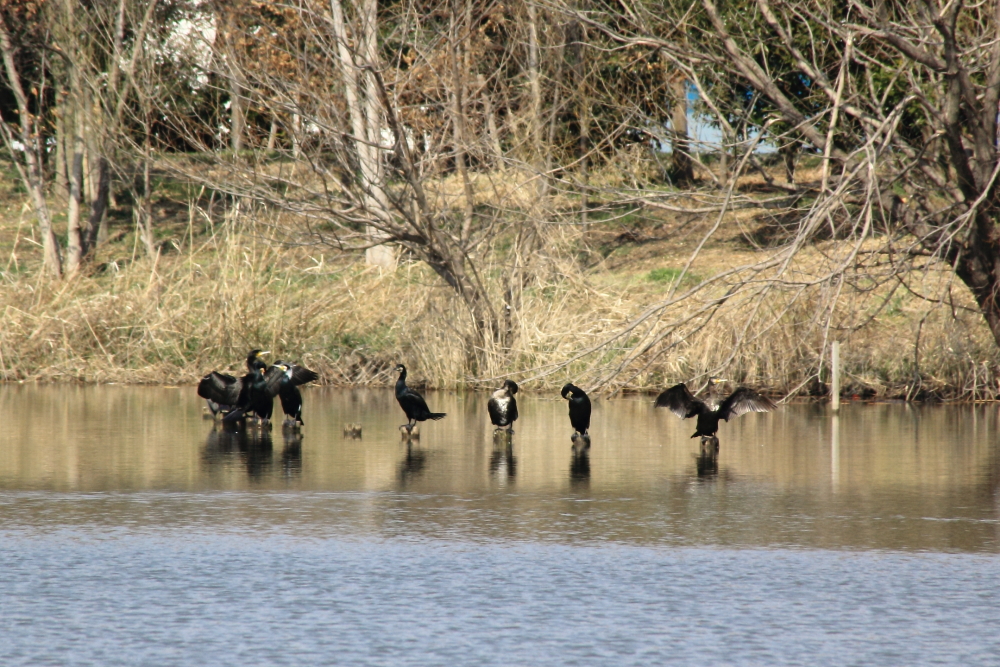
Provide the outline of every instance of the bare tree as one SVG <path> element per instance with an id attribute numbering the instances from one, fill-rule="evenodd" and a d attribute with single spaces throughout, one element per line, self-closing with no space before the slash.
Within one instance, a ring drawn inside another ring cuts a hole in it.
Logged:
<path id="1" fill-rule="evenodd" d="M 924 294 L 911 283 L 931 269 L 951 270 L 969 289 L 998 345 L 1000 334 L 1000 239 L 995 222 L 1000 212 L 995 188 L 1000 166 L 997 137 L 1000 90 L 1000 4 L 949 2 L 884 3 L 757 0 L 723 5 L 703 0 L 695 5 L 684 3 L 630 4 L 614 10 L 561 10 L 622 48 L 655 50 L 664 55 L 680 80 L 690 81 L 724 138 L 722 156 L 734 149 L 735 166 L 724 170 L 725 195 L 711 225 L 683 270 L 687 272 L 708 240 L 719 230 L 727 212 L 740 204 L 739 177 L 759 165 L 756 150 L 763 144 L 800 147 L 822 159 L 817 182 L 789 185 L 799 195 L 785 200 L 785 217 L 794 220 L 784 243 L 762 252 L 760 261 L 721 272 L 688 291 L 673 290 L 665 301 L 644 312 L 612 336 L 580 353 L 583 357 L 628 338 L 639 341 L 612 367 L 593 366 L 597 383 L 625 383 L 709 321 L 723 307 L 741 303 L 751 314 L 743 333 L 735 337 L 733 357 L 752 334 L 751 325 L 767 331 L 781 320 L 766 305 L 778 295 L 817 295 L 809 301 L 822 342 L 809 361 L 815 377 L 822 369 L 823 350 L 838 326 L 854 329 L 872 321 L 870 315 L 844 319 L 836 307 L 848 293 L 891 294 L 897 284 L 932 303 L 943 303 L 944 293 Z M 815 248 L 815 239 L 833 237 L 839 242 L 805 277 L 792 269 L 801 252 Z"/>
<path id="2" fill-rule="evenodd" d="M 27 34 L 21 34 L 17 44 L 7 23 L 11 19 L 24 21 L 27 26 L 38 25 L 27 21 L 27 16 L 11 16 L 0 10 L 0 55 L 3 59 L 6 84 L 12 92 L 16 101 L 19 119 L 15 128 L 5 119 L 0 119 L 0 127 L 6 147 L 15 158 L 15 163 L 31 199 L 38 221 L 40 234 L 43 242 L 45 267 L 55 278 L 61 278 L 63 273 L 62 258 L 52 224 L 51 216 L 46 198 L 46 181 L 44 169 L 44 134 L 42 130 L 43 117 L 39 108 L 44 102 L 45 70 L 48 65 L 44 59 L 36 64 L 38 81 L 27 80 L 23 62 L 19 64 L 20 44 L 38 36 Z M 32 92 L 31 100 L 26 89 L 26 84 Z"/>
<path id="3" fill-rule="evenodd" d="M 118 142 L 129 143 L 122 127 L 136 90 L 134 72 L 154 20 L 158 0 L 110 0 L 86 6 L 67 0 L 55 3 L 14 3 L 4 7 L 0 29 L 5 59 L 5 82 L 17 99 L 20 127 L 15 130 L 9 123 L 2 123 L 7 146 L 18 162 L 38 220 L 45 247 L 45 266 L 54 275 L 75 274 L 106 232 L 106 219 Z M 65 192 L 67 226 L 64 259 L 52 223 L 51 202 L 47 200 L 51 181 Z M 7 20 L 18 19 L 18 31 L 12 33 Z M 55 141 L 54 160 L 48 159 L 47 147 Z M 30 19 L 17 13 L 30 12 Z"/>

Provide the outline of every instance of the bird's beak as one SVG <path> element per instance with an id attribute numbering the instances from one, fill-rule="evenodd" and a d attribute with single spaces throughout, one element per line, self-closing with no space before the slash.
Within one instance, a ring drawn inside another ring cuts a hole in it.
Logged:
<path id="1" fill-rule="evenodd" d="M 262 351 L 257 354 L 258 357 L 265 355 L 270 354 L 270 351 Z"/>

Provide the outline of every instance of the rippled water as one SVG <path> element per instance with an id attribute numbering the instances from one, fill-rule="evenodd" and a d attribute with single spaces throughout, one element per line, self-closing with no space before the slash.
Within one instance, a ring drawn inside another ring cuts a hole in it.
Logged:
<path id="1" fill-rule="evenodd" d="M 572 457 L 565 402 L 523 394 L 514 440 L 494 439 L 481 394 L 429 393 L 428 402 L 449 417 L 423 426 L 420 440 L 406 444 L 396 428 L 404 419 L 389 390 L 308 390 L 303 434 L 222 431 L 205 418 L 192 388 L 0 386 L 0 607 L 2 664 L 450 665 L 647 664 L 1000 664 L 1000 420 L 997 406 L 847 406 L 835 422 L 822 408 L 798 404 L 722 424 L 718 457 L 699 456 L 693 426 L 639 398 L 596 402 L 589 458 Z M 344 424 L 362 423 L 361 439 L 344 437 Z"/>

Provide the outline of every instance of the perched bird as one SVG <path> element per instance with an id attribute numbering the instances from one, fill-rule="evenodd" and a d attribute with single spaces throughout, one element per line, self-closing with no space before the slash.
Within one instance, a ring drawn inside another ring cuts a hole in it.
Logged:
<path id="1" fill-rule="evenodd" d="M 733 417 L 749 412 L 767 412 L 778 407 L 770 399 L 747 387 L 738 388 L 715 408 L 711 407 L 703 401 L 693 396 L 684 383 L 680 383 L 662 392 L 655 401 L 655 407 L 666 407 L 681 418 L 697 417 L 697 429 L 691 437 L 701 436 L 703 446 L 707 442 L 713 442 L 717 446 L 718 442 L 716 436 L 720 420 L 728 420 Z M 710 393 L 719 379 L 709 378 Z"/>
<path id="2" fill-rule="evenodd" d="M 269 370 L 265 376 L 269 384 L 269 388 L 276 390 L 281 402 L 282 409 L 285 415 L 284 426 L 296 426 L 305 424 L 301 418 L 302 402 L 301 393 L 298 386 L 317 380 L 319 376 L 316 372 L 295 364 L 278 360 Z"/>
<path id="3" fill-rule="evenodd" d="M 516 400 L 514 396 L 518 390 L 518 385 L 510 379 L 506 379 L 502 387 L 494 392 L 488 402 L 488 410 L 492 424 L 499 429 L 506 426 L 513 434 L 513 422 L 518 419 L 518 412 Z"/>
<path id="4" fill-rule="evenodd" d="M 285 362 L 278 362 L 268 367 L 262 362 L 257 362 L 254 370 L 249 379 L 248 395 L 246 403 L 241 409 L 227 416 L 225 420 L 241 419 L 246 412 L 253 412 L 261 424 L 269 425 L 273 412 L 274 396 L 280 396 L 285 417 L 285 425 L 294 426 L 301 424 L 301 394 L 297 387 L 302 384 L 318 379 L 318 374 L 308 369 Z"/>
<path id="5" fill-rule="evenodd" d="M 274 397 L 279 395 L 286 418 L 286 424 L 301 425 L 302 398 L 298 386 L 318 379 L 318 375 L 309 369 L 287 362 L 279 361 L 269 367 L 261 358 L 267 351 L 251 350 L 246 361 L 249 372 L 240 379 L 221 373 L 213 372 L 205 376 L 199 384 L 198 393 L 209 401 L 210 410 L 214 402 L 220 412 L 225 412 L 224 421 L 232 422 L 244 419 L 249 412 L 264 424 L 268 424 L 272 418 Z"/>
<path id="6" fill-rule="evenodd" d="M 406 428 L 410 434 L 417 421 L 438 420 L 446 416 L 446 413 L 432 413 L 421 395 L 406 385 L 407 370 L 403 364 L 398 364 L 395 370 L 400 373 L 395 385 L 395 397 L 409 420 L 407 424 L 400 426 Z"/>
<path id="7" fill-rule="evenodd" d="M 262 362 L 258 362 L 251 376 L 248 391 L 248 403 L 241 410 L 226 416 L 225 420 L 232 420 L 239 419 L 242 415 L 236 416 L 238 412 L 252 412 L 261 424 L 266 425 L 270 423 L 273 410 L 273 400 L 277 390 L 277 383 L 282 371 L 273 366 L 269 368 Z M 268 375 L 270 371 L 270 382 Z"/>
<path id="8" fill-rule="evenodd" d="M 199 383 L 197 391 L 198 395 L 206 399 L 209 408 L 214 416 L 220 414 L 226 415 L 245 407 L 249 404 L 250 392 L 249 388 L 256 371 L 265 367 L 264 362 L 259 358 L 269 352 L 255 349 L 249 352 L 246 361 L 248 373 L 240 378 L 214 371 L 203 377 Z"/>
<path id="9" fill-rule="evenodd" d="M 568 382 L 561 390 L 561 397 L 569 399 L 569 415 L 571 424 L 575 430 L 573 438 L 574 444 L 581 437 L 589 447 L 590 439 L 588 432 L 591 416 L 591 402 L 585 391 Z"/>

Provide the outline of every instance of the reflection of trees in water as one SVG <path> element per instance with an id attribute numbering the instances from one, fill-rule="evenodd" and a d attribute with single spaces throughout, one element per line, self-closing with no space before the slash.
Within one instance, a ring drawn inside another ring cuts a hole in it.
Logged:
<path id="1" fill-rule="evenodd" d="M 302 452 L 301 447 L 302 439 L 302 435 L 299 430 L 285 428 L 282 433 L 284 442 L 284 448 L 281 459 L 282 465 L 282 472 L 285 478 L 297 477 L 301 476 L 302 470 Z"/>
<path id="2" fill-rule="evenodd" d="M 270 430 L 253 428 L 237 430 L 237 428 L 228 424 L 219 423 L 209 432 L 203 452 L 202 460 L 209 467 L 231 464 L 238 461 L 245 466 L 249 477 L 256 479 L 261 477 L 271 469 L 273 457 L 273 443 Z"/>
<path id="3" fill-rule="evenodd" d="M 427 455 L 425 451 L 415 448 L 412 440 L 406 440 L 406 454 L 399 466 L 399 478 L 401 487 L 405 487 L 417 477 L 423 473 L 426 465 Z"/>
<path id="4" fill-rule="evenodd" d="M 513 451 L 512 434 L 508 431 L 499 430 L 494 432 L 493 439 L 493 448 L 489 462 L 489 471 L 492 476 L 496 476 L 501 481 L 511 480 L 515 479 L 517 461 Z"/>

